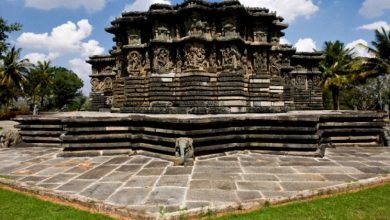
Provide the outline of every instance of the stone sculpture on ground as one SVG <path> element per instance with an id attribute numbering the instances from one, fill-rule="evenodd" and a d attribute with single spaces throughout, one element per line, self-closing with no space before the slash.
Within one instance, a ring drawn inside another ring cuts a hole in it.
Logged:
<path id="1" fill-rule="evenodd" d="M 321 53 L 299 53 L 290 45 L 282 45 L 279 40 L 285 34 L 281 31 L 289 26 L 275 13 L 263 8 L 246 8 L 237 1 L 228 1 L 213 3 L 197 0 L 187 0 L 183 3 L 176 6 L 160 4 L 152 5 L 148 12 L 124 12 L 121 17 L 114 20 L 111 27 L 106 28 L 107 32 L 114 34 L 115 45 L 108 55 L 94 56 L 88 61 L 92 66 L 91 82 L 92 86 L 91 97 L 93 110 L 105 109 L 129 113 L 205 114 L 283 112 L 290 110 L 313 110 L 322 109 L 322 94 L 319 84 L 320 73 L 318 65 L 322 58 Z"/>

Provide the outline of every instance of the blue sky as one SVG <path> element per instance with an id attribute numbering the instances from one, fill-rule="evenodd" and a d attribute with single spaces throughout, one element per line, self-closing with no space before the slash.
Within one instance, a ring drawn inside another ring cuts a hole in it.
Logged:
<path id="1" fill-rule="evenodd" d="M 23 24 L 22 31 L 12 34 L 10 41 L 23 49 L 23 56 L 28 58 L 33 62 L 40 60 L 51 60 L 54 65 L 60 65 L 74 70 L 85 82 L 84 93 L 88 94 L 90 88 L 88 76 L 91 72 L 90 66 L 84 62 L 90 55 L 105 53 L 113 46 L 112 35 L 105 32 L 104 28 L 109 26 L 111 20 L 125 10 L 146 10 L 153 3 L 179 4 L 183 0 L 37 0 L 1 0 L 0 16 L 11 22 L 19 22 Z M 252 7 L 267 7 L 286 18 L 286 22 L 290 25 L 286 32 L 284 42 L 294 45 L 299 51 L 310 51 L 314 49 L 321 50 L 324 41 L 342 40 L 348 47 L 353 47 L 359 43 L 368 44 L 374 39 L 374 30 L 382 26 L 389 32 L 390 26 L 390 0 L 239 0 L 242 4 Z M 356 52 L 363 57 L 368 55 L 364 50 L 357 48 Z"/>

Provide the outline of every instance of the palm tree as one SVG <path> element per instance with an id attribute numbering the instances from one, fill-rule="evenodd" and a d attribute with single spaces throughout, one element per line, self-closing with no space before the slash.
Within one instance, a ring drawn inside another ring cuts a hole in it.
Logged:
<path id="1" fill-rule="evenodd" d="M 378 99 L 379 108 L 382 109 L 382 88 L 378 85 L 382 84 L 380 83 L 382 76 L 390 74 L 390 32 L 387 34 L 385 30 L 382 26 L 381 30 L 375 30 L 375 40 L 370 43 L 374 46 L 372 47 L 360 44 L 361 47 L 366 48 L 368 52 L 372 55 L 372 57 L 364 58 L 360 58 L 355 61 L 353 67 L 353 71 L 357 73 L 354 75 L 354 80 L 365 82 L 367 79 L 377 77 L 378 91 Z"/>
<path id="2" fill-rule="evenodd" d="M 390 74 L 390 32 L 386 33 L 385 29 L 381 27 L 381 31 L 377 30 L 375 32 L 375 40 L 370 43 L 374 46 L 372 47 L 360 44 L 360 46 L 368 50 L 372 57 L 358 59 L 356 65 L 355 63 L 356 69 L 360 70 L 358 74 L 355 75 L 356 79 L 361 80 L 359 81 L 364 81 L 369 78 L 376 77 L 380 75 Z"/>
<path id="3" fill-rule="evenodd" d="M 353 54 L 352 49 L 345 48 L 343 43 L 339 41 L 332 42 L 330 41 L 326 41 L 324 47 L 324 51 L 323 51 L 325 58 L 320 64 L 323 71 L 322 79 L 321 83 L 325 89 L 329 89 L 332 95 L 333 107 L 335 110 L 339 110 L 339 99 L 340 89 L 349 83 L 349 79 L 350 68 L 352 60 Z"/>
<path id="4" fill-rule="evenodd" d="M 20 59 L 21 49 L 17 49 L 13 46 L 10 51 L 7 52 L 3 58 L 3 62 L 0 68 L 0 86 L 7 89 L 12 92 L 7 96 L 6 105 L 8 105 L 13 99 L 17 99 L 22 93 L 23 89 L 23 84 L 27 78 L 25 76 L 29 68 L 29 64 L 28 59 Z"/>
<path id="5" fill-rule="evenodd" d="M 38 100 L 40 100 L 41 107 L 42 106 L 43 106 L 45 98 L 50 92 L 50 86 L 51 80 L 53 73 L 53 68 L 50 61 L 43 61 L 45 62 L 38 61 L 37 65 L 36 65 L 31 69 L 27 75 L 27 79 L 25 86 L 25 93 L 31 100 L 32 107 L 36 105 Z"/>

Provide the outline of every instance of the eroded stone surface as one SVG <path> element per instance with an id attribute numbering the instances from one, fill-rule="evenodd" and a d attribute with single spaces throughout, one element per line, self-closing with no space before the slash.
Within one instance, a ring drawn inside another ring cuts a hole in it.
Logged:
<path id="1" fill-rule="evenodd" d="M 158 215 L 163 206 L 165 212 L 178 212 L 184 209 L 190 210 L 211 208 L 221 206 L 232 206 L 247 202 L 283 198 L 288 198 L 305 190 L 313 190 L 383 176 L 390 175 L 390 148 L 375 148 L 344 148 L 328 149 L 325 158 L 311 158 L 291 156 L 281 156 L 261 154 L 249 152 L 200 160 L 196 160 L 193 166 L 182 167 L 176 166 L 171 162 L 149 157 L 141 156 L 124 157 L 120 156 L 86 158 L 56 158 L 59 149 L 41 148 L 28 148 L 0 149 L 0 175 L 8 177 L 31 186 L 40 186 L 54 191 L 71 195 L 78 195 L 129 208 L 141 213 L 148 212 Z"/>

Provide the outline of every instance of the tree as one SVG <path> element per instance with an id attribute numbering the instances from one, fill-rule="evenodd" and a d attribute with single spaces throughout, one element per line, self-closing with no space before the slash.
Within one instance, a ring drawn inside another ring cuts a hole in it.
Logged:
<path id="1" fill-rule="evenodd" d="M 23 88 L 23 84 L 26 80 L 25 76 L 29 69 L 29 63 L 27 59 L 20 59 L 21 49 L 17 49 L 13 46 L 10 51 L 7 52 L 3 58 L 3 63 L 0 69 L 0 85 L 5 91 L 1 93 L 7 93 L 4 101 L 6 105 L 10 104 L 10 101 L 17 99 L 18 97 L 22 95 Z"/>
<path id="2" fill-rule="evenodd" d="M 0 57 L 2 57 L 3 53 L 6 52 L 9 46 L 9 44 L 5 42 L 8 38 L 8 34 L 12 32 L 21 30 L 22 25 L 18 23 L 7 24 L 9 23 L 1 17 L 0 18 Z"/>
<path id="3" fill-rule="evenodd" d="M 37 65 L 32 68 L 27 75 L 27 80 L 24 86 L 25 93 L 27 97 L 28 97 L 30 101 L 31 107 L 35 106 L 40 101 L 41 108 L 43 109 L 45 98 L 49 97 L 51 92 L 50 90 L 50 86 L 53 76 L 53 68 L 50 61 L 43 61 L 45 62 L 38 61 Z"/>
<path id="4" fill-rule="evenodd" d="M 349 83 L 349 76 L 351 63 L 353 54 L 351 49 L 345 48 L 343 43 L 339 41 L 332 42 L 330 41 L 326 41 L 324 47 L 324 51 L 323 51 L 325 58 L 320 64 L 323 71 L 322 79 L 321 83 L 325 89 L 330 90 L 332 97 L 333 105 L 333 109 L 339 110 L 339 97 L 340 89 L 344 86 Z"/>
<path id="5" fill-rule="evenodd" d="M 81 88 L 83 87 L 83 83 L 81 79 L 73 72 L 65 68 L 61 67 L 54 67 L 53 72 L 53 76 L 51 85 L 51 89 L 52 95 L 54 102 L 56 108 L 61 109 L 66 105 L 70 103 L 77 97 L 81 95 Z"/>

